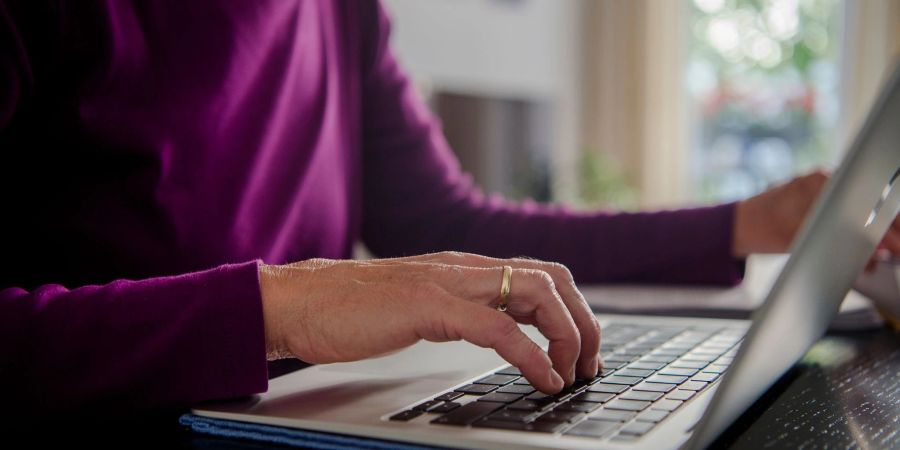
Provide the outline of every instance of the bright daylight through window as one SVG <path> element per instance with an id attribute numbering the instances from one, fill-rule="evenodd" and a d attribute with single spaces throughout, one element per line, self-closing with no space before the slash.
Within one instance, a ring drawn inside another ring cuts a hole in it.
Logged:
<path id="1" fill-rule="evenodd" d="M 836 0 L 691 0 L 690 48 L 686 79 L 694 118 L 691 168 L 694 199 L 709 202 L 739 199 L 761 191 L 768 185 L 788 179 L 794 174 L 831 162 L 836 157 L 833 136 L 838 113 L 838 64 L 840 3 Z"/>

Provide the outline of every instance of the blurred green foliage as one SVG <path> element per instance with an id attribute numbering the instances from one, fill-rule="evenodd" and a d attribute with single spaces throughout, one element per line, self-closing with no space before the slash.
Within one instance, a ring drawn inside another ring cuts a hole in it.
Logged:
<path id="1" fill-rule="evenodd" d="M 627 175 L 616 161 L 602 153 L 594 151 L 583 152 L 578 165 L 578 175 L 579 179 L 578 188 L 579 206 L 590 209 L 603 208 L 610 208 L 624 210 L 635 209 L 638 205 L 638 199 L 637 192 Z"/>

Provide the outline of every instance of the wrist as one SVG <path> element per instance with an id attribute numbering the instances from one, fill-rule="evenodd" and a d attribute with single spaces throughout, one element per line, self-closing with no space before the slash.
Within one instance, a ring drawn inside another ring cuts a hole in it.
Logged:
<path id="1" fill-rule="evenodd" d="M 279 288 L 280 270 L 279 266 L 260 263 L 258 267 L 258 271 L 264 323 L 267 361 L 292 357 L 284 342 L 279 310 L 279 297 L 278 292 Z"/>

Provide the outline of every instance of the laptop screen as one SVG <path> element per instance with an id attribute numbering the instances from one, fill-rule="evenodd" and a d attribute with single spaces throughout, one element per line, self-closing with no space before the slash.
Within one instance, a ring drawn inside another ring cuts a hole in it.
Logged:
<path id="1" fill-rule="evenodd" d="M 839 168 L 832 178 L 791 250 L 791 256 L 768 295 L 764 304 L 754 315 L 754 322 L 733 364 L 711 402 L 688 444 L 689 448 L 705 448 L 746 410 L 822 336 L 845 296 L 900 210 L 900 73 L 898 63 Z"/>

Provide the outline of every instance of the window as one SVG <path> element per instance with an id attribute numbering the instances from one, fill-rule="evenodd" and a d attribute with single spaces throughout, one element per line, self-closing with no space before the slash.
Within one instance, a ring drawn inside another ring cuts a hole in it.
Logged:
<path id="1" fill-rule="evenodd" d="M 839 45 L 838 29 L 840 10 L 837 0 L 690 0 L 690 46 L 685 77 L 694 119 L 691 142 L 691 191 L 695 201 L 716 202 L 740 199 L 761 191 L 771 184 L 786 180 L 794 175 L 831 162 L 836 157 L 834 145 L 838 108 L 839 67 L 837 61 Z"/>

